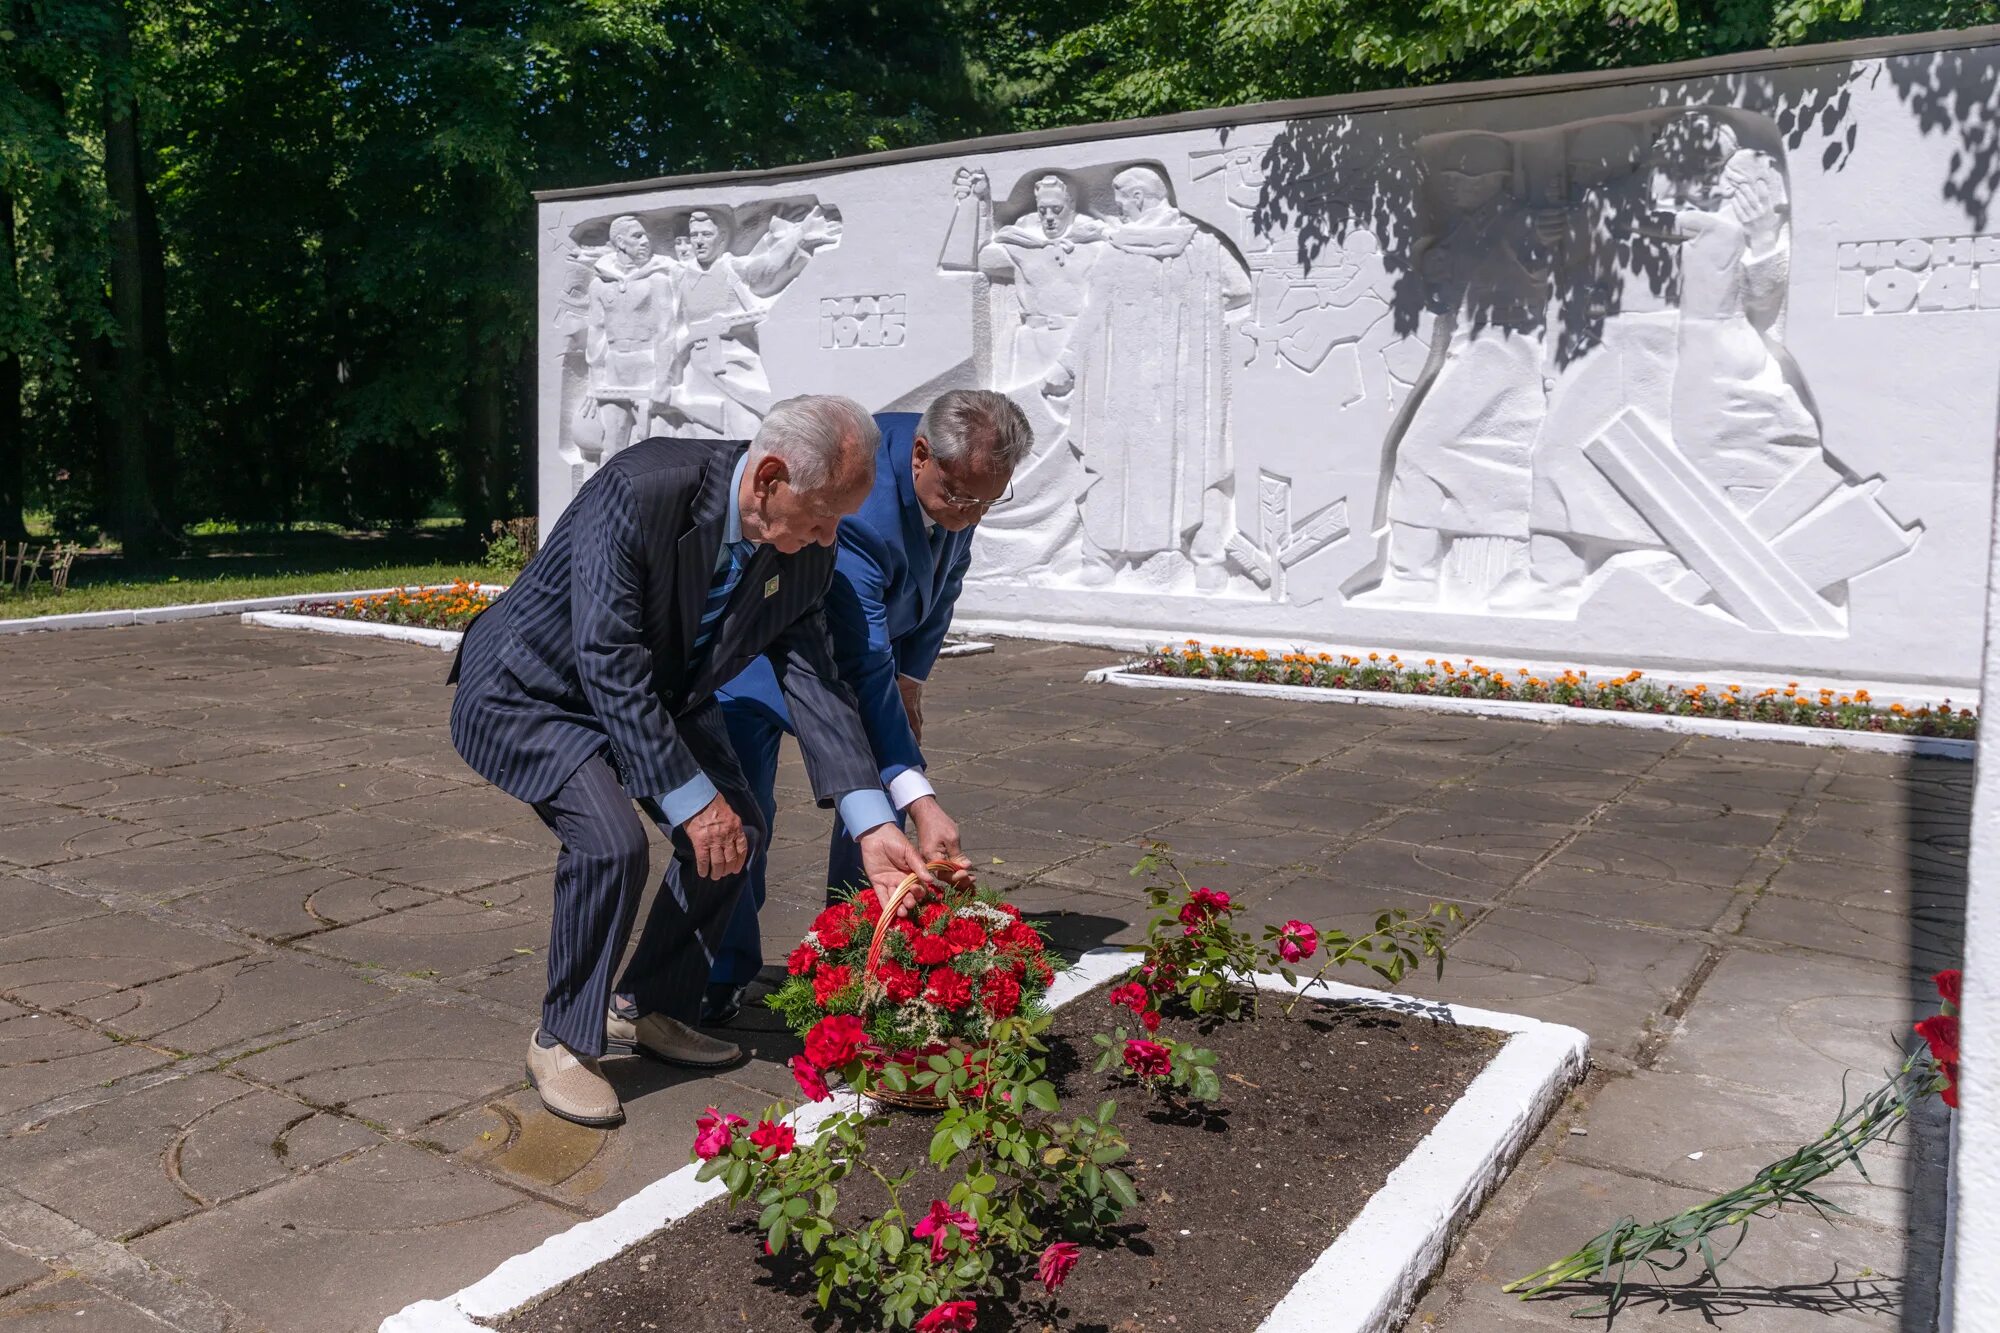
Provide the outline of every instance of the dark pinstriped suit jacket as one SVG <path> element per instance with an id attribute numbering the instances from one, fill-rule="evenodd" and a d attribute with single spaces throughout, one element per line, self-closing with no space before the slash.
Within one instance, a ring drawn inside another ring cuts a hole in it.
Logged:
<path id="1" fill-rule="evenodd" d="M 745 442 L 653 438 L 622 450 L 582 487 L 521 575 L 467 630 L 453 673 L 459 684 L 450 719 L 454 745 L 474 770 L 511 795 L 532 803 L 550 798 L 586 758 L 608 746 L 626 791 L 636 798 L 664 796 L 702 771 L 681 733 L 697 729 L 707 741 L 723 735 L 713 691 L 760 654 L 769 657 L 784 688 L 818 803 L 827 807 L 849 791 L 879 787 L 879 774 L 850 689 L 839 680 L 821 606 L 835 565 L 835 550 L 811 545 L 793 556 L 758 546 L 698 662 L 692 648 L 724 533 L 731 475 Z M 713 772 L 715 744 L 699 745 L 718 786 L 742 788 L 740 772 Z"/>

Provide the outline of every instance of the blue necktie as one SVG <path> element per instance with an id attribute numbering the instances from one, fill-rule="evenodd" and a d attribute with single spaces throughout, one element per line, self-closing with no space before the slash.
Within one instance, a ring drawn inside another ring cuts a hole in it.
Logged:
<path id="1" fill-rule="evenodd" d="M 696 650 L 702 649 L 712 637 L 715 624 L 721 616 L 755 549 L 755 543 L 746 539 L 725 545 L 727 565 L 719 565 L 708 592 L 700 622 L 700 629 L 693 645 Z"/>

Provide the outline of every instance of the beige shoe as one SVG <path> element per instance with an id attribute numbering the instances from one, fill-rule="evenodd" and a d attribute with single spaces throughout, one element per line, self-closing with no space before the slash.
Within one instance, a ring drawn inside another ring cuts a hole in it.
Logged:
<path id="1" fill-rule="evenodd" d="M 613 1010 L 607 1012 L 606 1039 L 608 1048 L 640 1053 L 669 1064 L 698 1068 L 716 1068 L 733 1064 L 742 1058 L 742 1051 L 736 1044 L 708 1036 L 685 1024 L 661 1014 L 646 1014 L 635 1021 L 626 1019 Z"/>
<path id="2" fill-rule="evenodd" d="M 614 1126 L 624 1120 L 621 1103 L 611 1084 L 603 1077 L 597 1060 L 580 1057 L 562 1045 L 544 1048 L 531 1036 L 526 1074 L 549 1112 L 571 1122 L 592 1127 Z"/>

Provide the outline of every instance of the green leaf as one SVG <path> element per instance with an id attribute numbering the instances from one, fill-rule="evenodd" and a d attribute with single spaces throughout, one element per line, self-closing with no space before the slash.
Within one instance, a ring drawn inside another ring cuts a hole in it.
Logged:
<path id="1" fill-rule="evenodd" d="M 883 1229 L 882 1238 L 883 1249 L 892 1260 L 896 1259 L 904 1248 L 906 1237 L 901 1227 L 891 1224 Z"/>
<path id="2" fill-rule="evenodd" d="M 1136 1207 L 1138 1203 L 1138 1195 L 1132 1181 L 1125 1173 L 1114 1168 L 1105 1170 L 1103 1174 L 1103 1181 L 1109 1192 L 1123 1207 L 1128 1209 Z"/>
<path id="3" fill-rule="evenodd" d="M 1031 1105 L 1043 1111 L 1053 1113 L 1060 1109 L 1060 1104 L 1054 1085 L 1046 1080 L 1038 1080 L 1027 1087 L 1025 1091 L 1026 1099 Z"/>

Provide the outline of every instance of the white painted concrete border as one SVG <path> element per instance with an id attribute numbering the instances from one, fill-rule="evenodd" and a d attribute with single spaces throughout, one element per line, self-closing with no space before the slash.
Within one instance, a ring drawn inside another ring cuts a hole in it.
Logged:
<path id="1" fill-rule="evenodd" d="M 343 619 L 333 617 L 268 611 L 253 611 L 242 614 L 241 621 L 247 625 L 302 630 L 339 635 L 381 638 L 419 644 L 448 652 L 455 651 L 463 637 L 462 632 Z"/>
<path id="2" fill-rule="evenodd" d="M 394 586 L 373 589 L 306 593 L 136 609 L 119 609 L 0 620 L 0 634 L 114 627 L 149 624 L 253 612 L 290 610 L 306 603 L 378 596 L 399 590 Z M 414 585 L 416 590 L 450 588 L 450 584 Z M 482 591 L 498 593 L 504 586 L 482 587 Z M 413 585 L 398 585 L 407 589 Z"/>
<path id="3" fill-rule="evenodd" d="M 1138 688 L 1233 694 L 1322 703 L 1345 703 L 1533 721 L 1548 724 L 1608 725 L 1690 734 L 1722 739 L 1769 741 L 1828 748 L 1841 748 L 1969 761 L 1977 756 L 1977 740 L 1916 736 L 1573 707 L 1558 704 L 1406 694 L 1378 691 L 1158 676 L 1119 666 L 1086 672 L 1086 681 Z"/>
<path id="4" fill-rule="evenodd" d="M 1589 1039 L 1578 1030 L 1524 1017 L 1426 1001 L 1337 983 L 1322 983 L 1314 996 L 1407 1011 L 1413 1003 L 1459 1025 L 1511 1033 L 1508 1042 L 1259 1327 L 1258 1333 L 1389 1333 L 1408 1312 L 1422 1288 L 1441 1266 L 1452 1238 L 1471 1218 L 1585 1071 Z M 725 1193 L 719 1182 L 696 1182 L 693 1163 L 648 1186 L 605 1215 L 580 1224 L 501 1264 L 487 1277 L 444 1299 L 415 1302 L 382 1321 L 378 1333 L 482 1333 L 475 1319 L 499 1317 L 543 1297 Z M 1091 950 L 1049 989 L 1048 1004 L 1057 1009 L 1132 967 L 1136 956 L 1127 950 Z M 788 1118 L 806 1144 L 843 1100 L 805 1106 Z M 1253 978 L 1262 989 L 1288 991 L 1294 988 L 1274 973 Z"/>
<path id="5" fill-rule="evenodd" d="M 978 655 L 994 652 L 995 646 L 992 642 L 978 640 L 968 640 L 952 641 L 948 640 L 937 654 L 941 658 L 948 658 Z"/>

